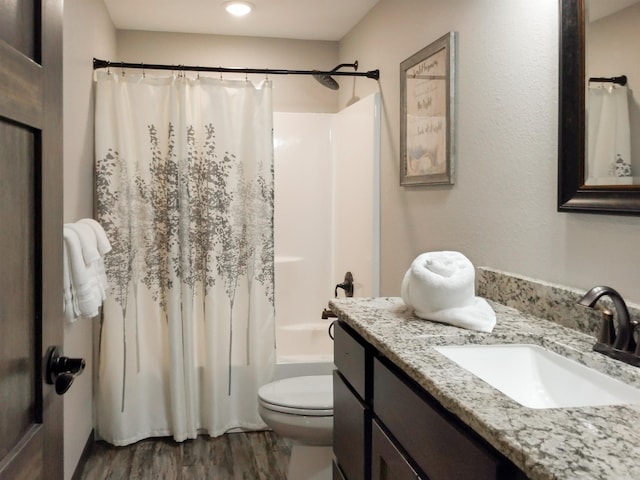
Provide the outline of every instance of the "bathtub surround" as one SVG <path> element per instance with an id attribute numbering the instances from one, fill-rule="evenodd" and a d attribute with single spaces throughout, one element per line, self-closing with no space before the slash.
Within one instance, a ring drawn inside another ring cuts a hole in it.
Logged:
<path id="1" fill-rule="evenodd" d="M 374 296 L 379 294 L 379 152 L 380 95 L 372 94 L 335 114 L 274 112 L 275 198 L 275 265 L 276 339 L 278 363 L 291 362 L 333 362 L 333 345 L 328 333 L 330 321 L 321 319 L 322 311 L 333 296 L 336 284 L 342 282 L 346 271 L 352 271 L 355 278 L 355 296 Z"/>
<path id="2" fill-rule="evenodd" d="M 194 80 L 181 76 L 119 75 L 98 71 L 96 90 L 96 192 L 98 217 L 114 248 L 104 260 L 111 292 L 104 304 L 97 397 L 97 427 L 99 436 L 115 445 L 126 445 L 147 437 L 171 435 L 177 442 L 196 437 L 202 430 L 215 437 L 233 428 L 259 429 L 265 427 L 257 412 L 257 389 L 272 378 L 275 364 L 273 249 L 273 154 L 271 84 L 266 81 L 257 86 L 247 81 L 230 81 L 202 76 Z"/>

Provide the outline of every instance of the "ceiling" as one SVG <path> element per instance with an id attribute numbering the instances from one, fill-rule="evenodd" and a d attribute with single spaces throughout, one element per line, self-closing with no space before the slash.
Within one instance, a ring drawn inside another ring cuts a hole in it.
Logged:
<path id="1" fill-rule="evenodd" d="M 237 18 L 227 14 L 222 5 L 226 0 L 104 0 L 115 27 L 121 29 L 190 33 L 316 40 L 339 41 L 372 9 L 379 0 L 250 0 L 255 7 L 252 13 L 244 17 Z"/>

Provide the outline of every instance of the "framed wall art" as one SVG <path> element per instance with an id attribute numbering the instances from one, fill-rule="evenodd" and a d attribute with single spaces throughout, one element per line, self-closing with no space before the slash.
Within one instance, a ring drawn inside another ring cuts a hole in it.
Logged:
<path id="1" fill-rule="evenodd" d="M 400 184 L 405 186 L 416 185 L 441 185 L 454 183 L 455 131 L 455 52 L 456 36 L 455 32 L 450 32 L 440 38 L 402 62 L 400 68 L 401 109 L 400 116 Z"/>

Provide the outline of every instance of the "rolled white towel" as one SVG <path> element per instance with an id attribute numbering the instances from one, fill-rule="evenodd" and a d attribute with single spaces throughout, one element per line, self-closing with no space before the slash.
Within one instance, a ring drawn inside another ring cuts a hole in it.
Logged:
<path id="1" fill-rule="evenodd" d="M 416 316 L 425 319 L 483 332 L 491 332 L 496 322 L 495 312 L 484 299 L 475 296 L 475 270 L 473 265 L 462 253 L 453 251 L 425 252 L 414 259 L 403 279 L 401 293 L 404 302 L 413 309 Z"/>

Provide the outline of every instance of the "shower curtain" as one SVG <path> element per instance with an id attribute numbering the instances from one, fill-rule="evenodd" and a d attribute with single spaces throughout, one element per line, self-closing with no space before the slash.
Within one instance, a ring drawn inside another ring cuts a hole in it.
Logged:
<path id="1" fill-rule="evenodd" d="M 631 163 L 630 130 L 627 86 L 612 85 L 603 86 L 593 86 L 589 88 L 588 107 L 587 113 L 588 119 L 587 167 L 585 174 L 585 184 L 590 185 L 604 185 L 629 184 L 633 181 Z"/>
<path id="2" fill-rule="evenodd" d="M 235 428 L 254 429 L 265 428 L 258 414 L 257 388 L 271 380 L 275 364 L 273 234 L 273 158 L 271 84 L 267 81 L 255 87 L 251 82 L 179 76 L 164 77 L 98 72 L 96 76 L 95 138 L 97 215 L 114 248 L 104 259 L 110 287 L 101 322 L 96 416 L 98 436 L 115 445 L 125 445 L 150 436 L 171 436 L 178 441 L 196 437 L 200 431 L 216 436 Z"/>

